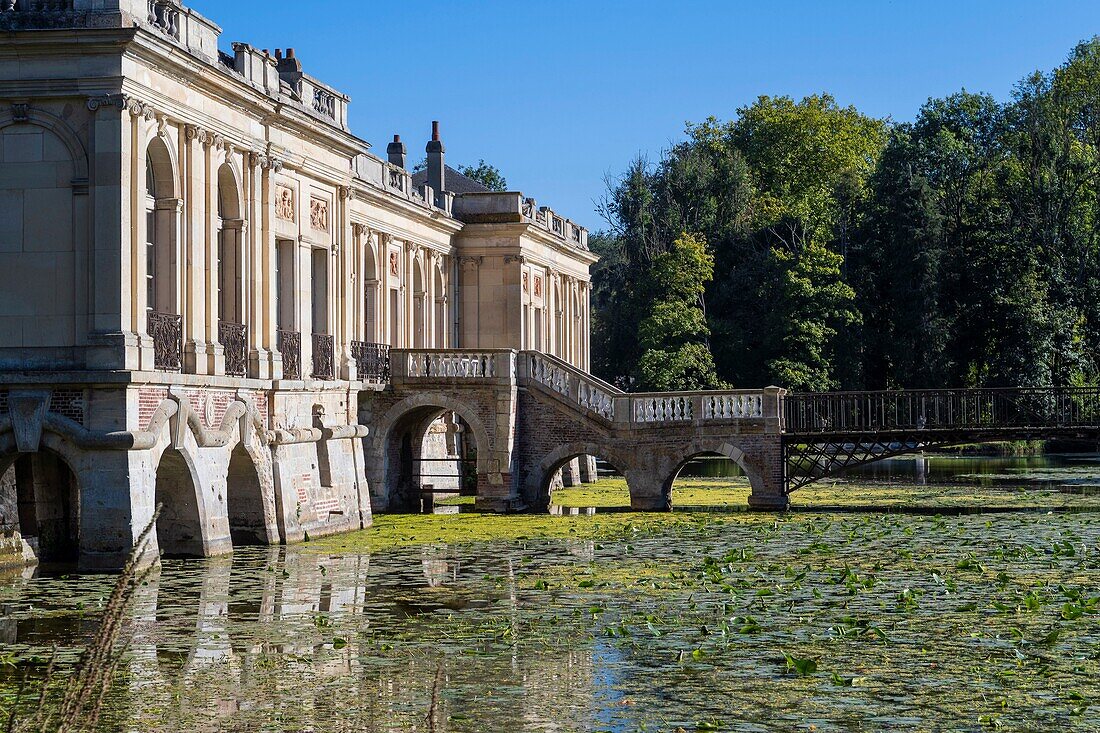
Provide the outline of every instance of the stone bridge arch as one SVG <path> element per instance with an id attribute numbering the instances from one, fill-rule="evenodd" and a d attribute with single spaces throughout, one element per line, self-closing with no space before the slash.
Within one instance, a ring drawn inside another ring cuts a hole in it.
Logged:
<path id="1" fill-rule="evenodd" d="M 479 489 L 485 481 L 491 483 L 501 474 L 494 458 L 496 447 L 476 406 L 441 393 L 423 392 L 402 399 L 388 409 L 375 426 L 368 459 L 369 484 L 371 492 L 372 511 L 410 510 L 415 500 L 419 500 L 419 472 L 416 466 L 426 433 L 436 419 L 448 412 L 454 413 L 468 426 L 473 435 L 477 453 L 476 466 Z"/>
<path id="2" fill-rule="evenodd" d="M 567 463 L 574 458 L 582 456 L 593 456 L 605 460 L 625 475 L 633 464 L 632 457 L 628 451 L 623 450 L 612 441 L 593 442 L 589 441 L 576 441 L 560 445 L 548 453 L 532 467 L 527 470 L 523 490 L 524 499 L 530 509 L 540 511 L 547 509 L 550 504 L 553 480 L 558 471 Z"/>
<path id="3" fill-rule="evenodd" d="M 675 480 L 684 466 L 693 459 L 705 455 L 720 455 L 729 459 L 739 466 L 749 480 L 752 492 L 758 493 L 764 490 L 764 467 L 758 465 L 759 458 L 747 452 L 735 441 L 718 438 L 699 438 L 681 445 L 667 448 L 657 472 L 661 479 L 661 491 L 668 507 L 672 507 L 672 491 Z"/>
<path id="4" fill-rule="evenodd" d="M 23 547 L 22 558 L 24 562 L 74 562 L 78 560 L 82 535 L 81 522 L 81 507 L 86 479 L 82 474 L 80 458 L 64 438 L 52 433 L 44 433 L 39 448 L 31 453 L 20 453 L 14 450 L 14 440 L 0 438 L 0 503 L 5 522 L 2 528 L 5 537 L 18 538 Z"/>

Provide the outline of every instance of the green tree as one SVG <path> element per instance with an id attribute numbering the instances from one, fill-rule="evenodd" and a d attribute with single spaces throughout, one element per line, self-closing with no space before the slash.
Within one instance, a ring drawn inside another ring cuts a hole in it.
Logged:
<path id="1" fill-rule="evenodd" d="M 708 389 L 718 387 L 719 383 L 707 342 L 709 331 L 701 303 L 705 287 L 713 275 L 713 259 L 702 242 L 685 233 L 673 242 L 671 249 L 655 257 L 647 281 L 651 301 L 647 314 L 638 325 L 638 343 L 642 352 L 638 364 L 638 385 L 644 389 L 662 391 Z"/>
<path id="2" fill-rule="evenodd" d="M 498 168 L 488 163 L 481 158 L 476 166 L 465 165 L 458 168 L 459 172 L 468 177 L 482 184 L 492 191 L 506 191 L 508 187 L 507 181 Z"/>
<path id="3" fill-rule="evenodd" d="M 478 164 L 474 166 L 460 164 L 456 169 L 463 175 L 480 183 L 492 191 L 507 191 L 507 181 L 498 168 L 488 163 L 483 159 L 479 159 Z M 414 165 L 413 172 L 418 173 L 427 169 L 427 159 L 424 158 Z"/>

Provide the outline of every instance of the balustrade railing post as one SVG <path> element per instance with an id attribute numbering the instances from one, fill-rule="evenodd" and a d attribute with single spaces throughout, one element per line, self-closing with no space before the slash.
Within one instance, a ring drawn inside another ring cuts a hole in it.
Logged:
<path id="1" fill-rule="evenodd" d="M 787 390 L 774 386 L 768 386 L 764 391 L 762 410 L 765 426 L 765 432 L 771 434 L 780 434 L 783 430 L 782 402 Z"/>

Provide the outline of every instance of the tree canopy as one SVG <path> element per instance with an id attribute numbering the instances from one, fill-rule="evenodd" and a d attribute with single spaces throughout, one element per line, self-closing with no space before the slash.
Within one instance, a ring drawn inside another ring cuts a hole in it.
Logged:
<path id="1" fill-rule="evenodd" d="M 639 157 L 611 182 L 601 209 L 610 226 L 589 241 L 602 258 L 593 271 L 593 369 L 604 378 L 635 387 L 677 389 L 724 383 L 743 388 L 775 383 L 794 390 L 952 386 L 1081 384 L 1100 377 L 1100 94 L 1100 38 L 1080 43 L 1058 69 L 1025 77 L 1007 102 L 965 91 L 927 102 L 911 123 L 875 119 L 822 93 L 801 99 L 762 96 L 726 121 L 714 117 L 687 127 L 685 137 L 653 162 Z"/>

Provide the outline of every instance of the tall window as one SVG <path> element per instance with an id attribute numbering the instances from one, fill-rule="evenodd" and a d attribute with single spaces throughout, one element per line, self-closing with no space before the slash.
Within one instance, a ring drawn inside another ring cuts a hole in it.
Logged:
<path id="1" fill-rule="evenodd" d="M 435 307 L 435 313 L 434 317 L 435 323 L 434 348 L 446 348 L 448 325 L 446 319 L 446 295 L 443 276 L 441 268 L 437 266 L 434 273 Z"/>
<path id="2" fill-rule="evenodd" d="M 217 281 L 219 317 L 222 321 L 233 323 L 243 323 L 243 265 L 240 208 L 238 201 L 236 181 L 231 168 L 227 165 L 222 165 L 218 175 L 218 208 L 219 220 L 218 243 L 218 271 Z"/>
<path id="3" fill-rule="evenodd" d="M 151 160 L 148 159 L 146 169 L 146 195 L 145 200 L 146 234 L 145 252 L 146 266 L 146 311 L 153 311 L 157 303 L 156 280 L 156 188 L 155 175 Z"/>
<path id="4" fill-rule="evenodd" d="M 325 249 L 313 249 L 311 253 L 312 257 L 312 315 L 313 325 L 312 332 L 316 334 L 329 334 L 328 322 L 329 316 L 328 300 L 329 284 L 329 252 Z"/>
<path id="5" fill-rule="evenodd" d="M 413 347 L 418 348 L 425 348 L 427 311 L 426 304 L 427 296 L 423 271 L 423 263 L 414 261 L 413 266 Z"/>
<path id="6" fill-rule="evenodd" d="M 276 250 L 276 309 L 277 329 L 287 331 L 296 331 L 295 302 L 294 298 L 295 278 L 295 265 L 294 260 L 295 242 L 287 240 L 278 240 Z"/>

